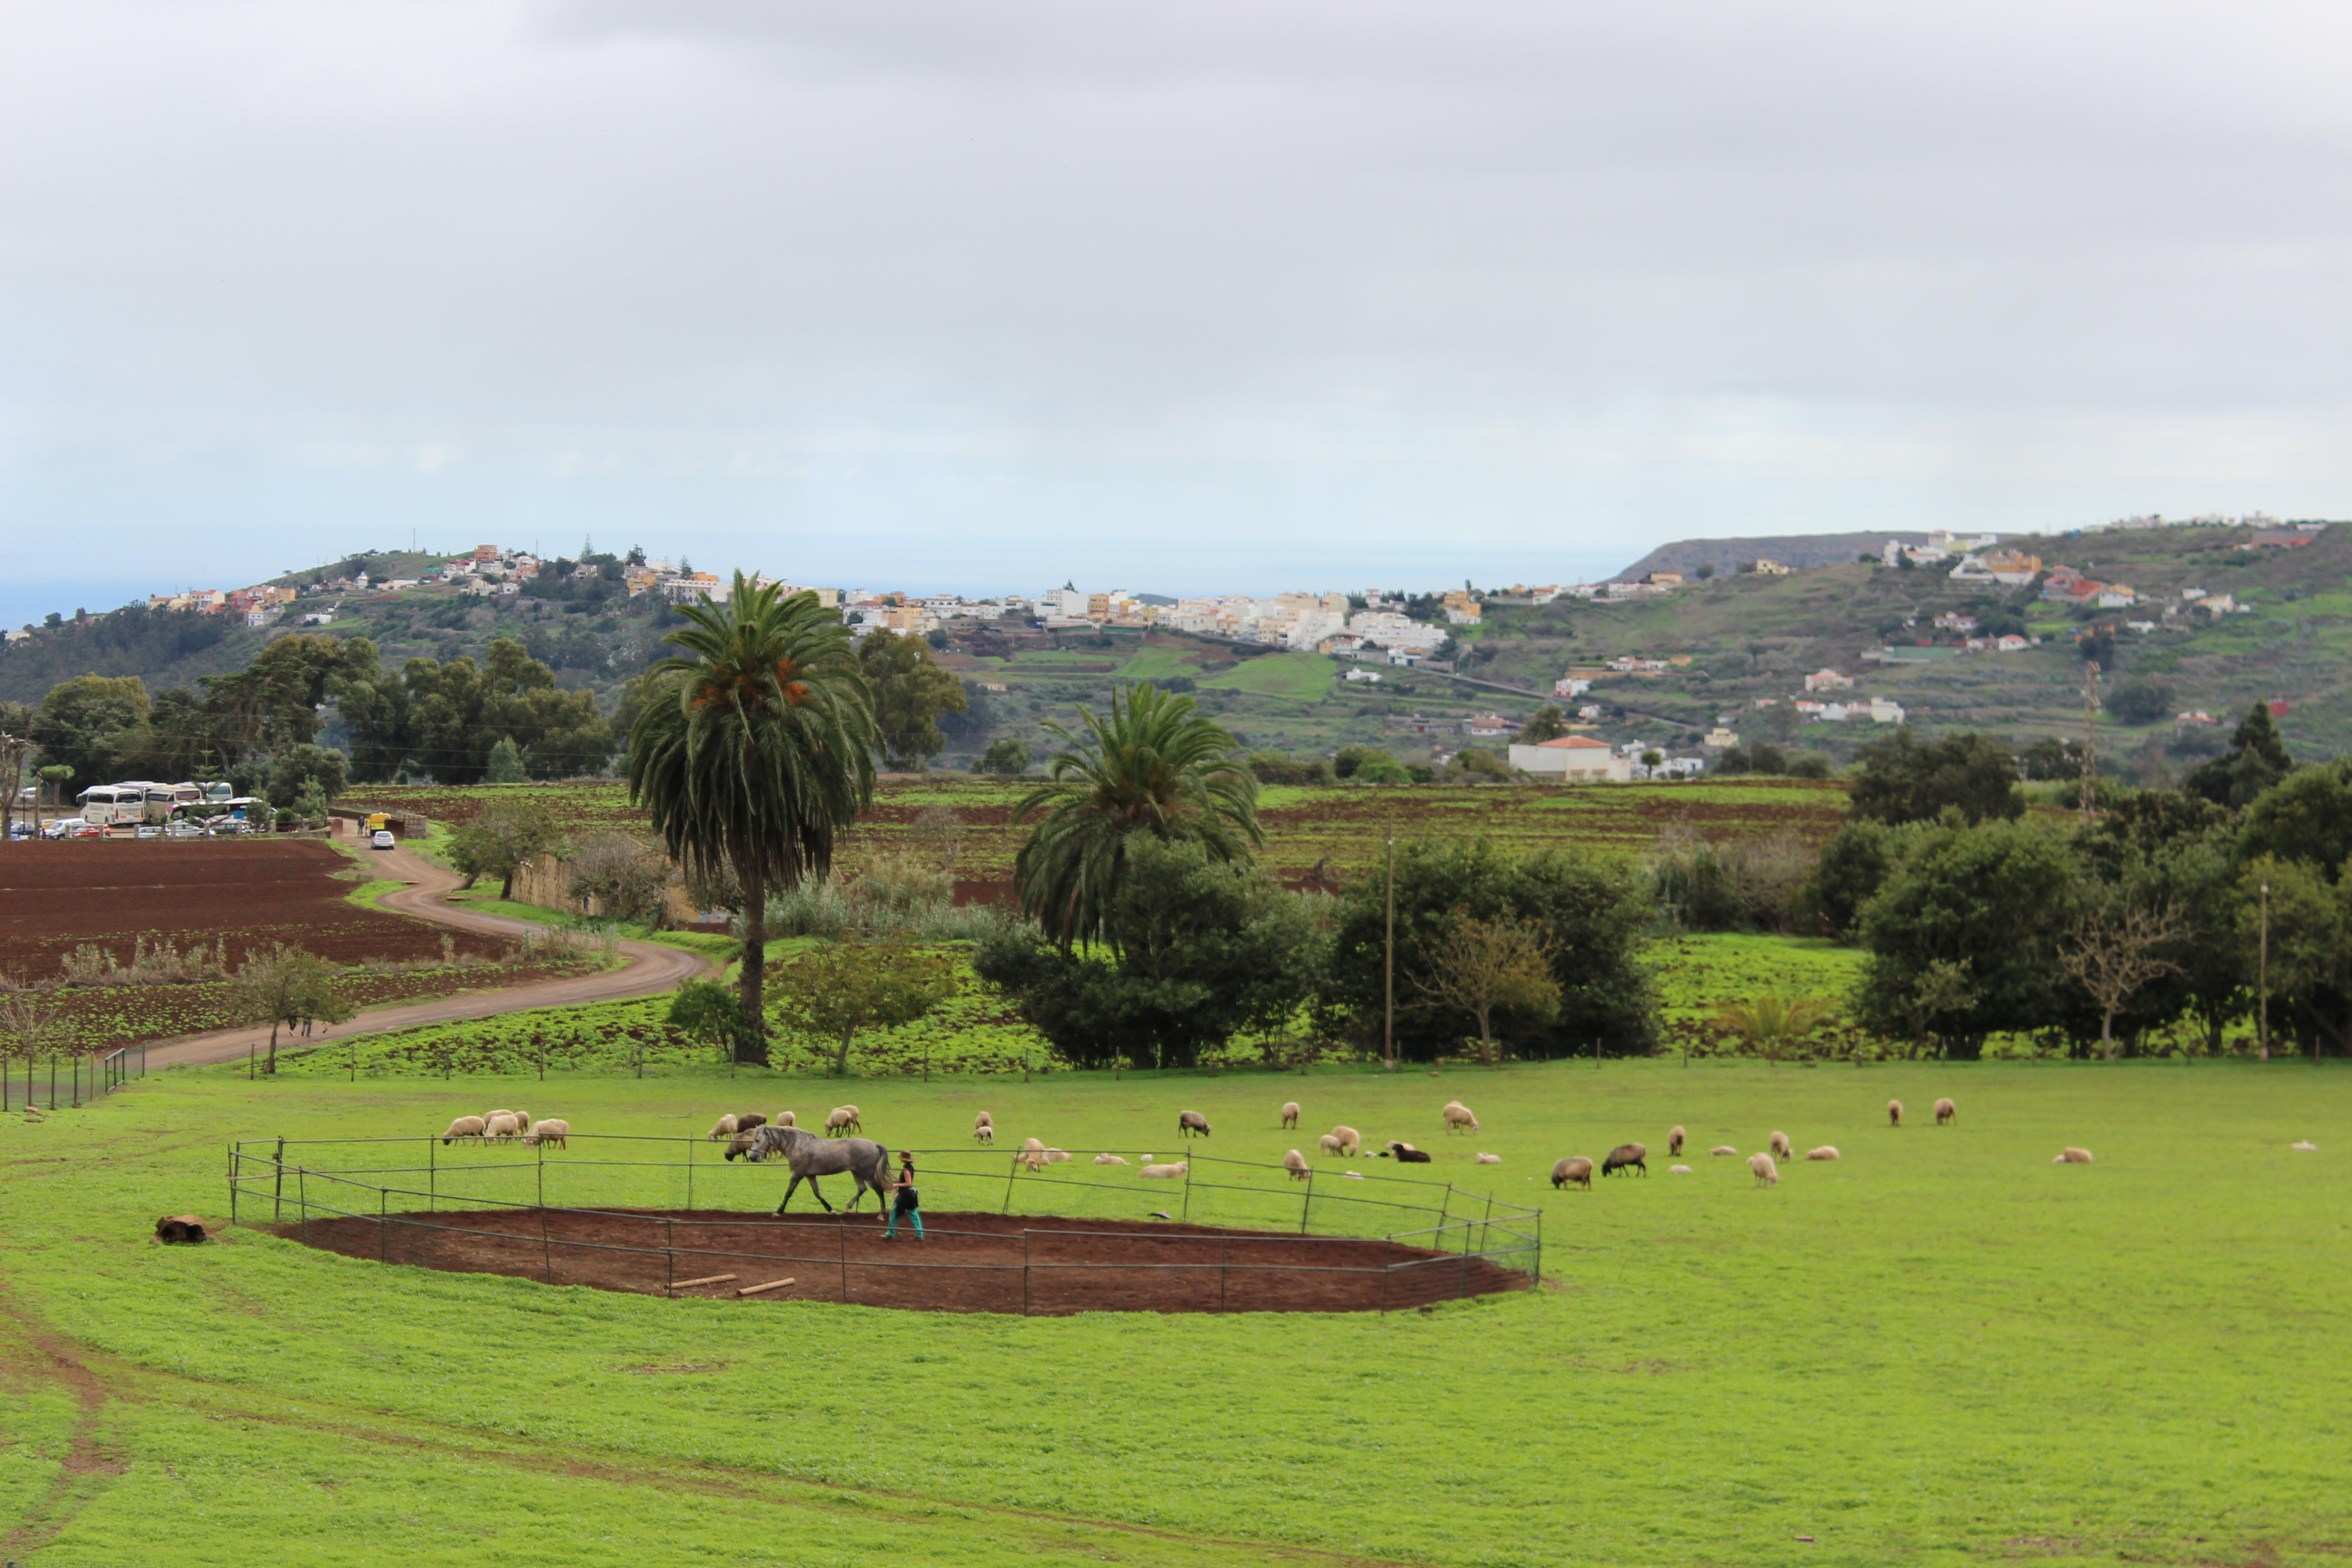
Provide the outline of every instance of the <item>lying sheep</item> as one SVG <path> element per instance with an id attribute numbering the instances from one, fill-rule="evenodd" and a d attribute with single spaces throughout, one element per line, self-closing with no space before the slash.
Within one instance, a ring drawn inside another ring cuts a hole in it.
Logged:
<path id="1" fill-rule="evenodd" d="M 1475 1155 L 1475 1163 L 1481 1164 L 1498 1164 L 1502 1163 L 1500 1156 L 1490 1152 L 1481 1152 Z"/>
<path id="2" fill-rule="evenodd" d="M 1771 1155 L 1760 1152 L 1748 1157 L 1748 1163 L 1759 1184 L 1778 1186 L 1778 1168 Z"/>
<path id="3" fill-rule="evenodd" d="M 1841 1158 L 1840 1151 L 1834 1146 L 1825 1144 L 1808 1151 L 1804 1157 L 1807 1161 L 1826 1162 L 1838 1162 Z"/>
<path id="4" fill-rule="evenodd" d="M 1593 1173 L 1593 1162 L 1588 1157 L 1572 1156 L 1562 1158 L 1557 1162 L 1551 1173 L 1551 1184 L 1557 1191 L 1572 1183 L 1591 1190 Z"/>
<path id="5" fill-rule="evenodd" d="M 2088 1164 L 2094 1163 L 2094 1156 L 2090 1151 L 2079 1147 L 2068 1146 L 2053 1162 L 2056 1163 L 2080 1163 Z"/>
<path id="6" fill-rule="evenodd" d="M 523 1126 L 512 1113 L 499 1113 L 487 1119 L 483 1134 L 486 1139 L 500 1141 L 518 1136 L 524 1131 Z"/>
<path id="7" fill-rule="evenodd" d="M 1899 1128 L 1904 1111 L 1903 1103 L 1897 1099 L 1892 1099 L 1887 1102 L 1886 1110 L 1891 1126 Z"/>
<path id="8" fill-rule="evenodd" d="M 480 1140 L 485 1131 L 486 1118 L 469 1115 L 455 1118 L 441 1138 L 445 1146 L 457 1141 L 467 1139 Z"/>
<path id="9" fill-rule="evenodd" d="M 1459 1100 L 1454 1100 L 1443 1107 L 1441 1113 L 1445 1131 L 1450 1132 L 1465 1130 L 1475 1131 L 1479 1131 L 1479 1125 L 1474 1113 Z"/>
<path id="10" fill-rule="evenodd" d="M 1685 1137 L 1685 1129 L 1678 1124 L 1671 1129 L 1669 1134 L 1669 1156 L 1679 1156 L 1683 1152 Z"/>
<path id="11" fill-rule="evenodd" d="M 1343 1147 L 1341 1142 L 1335 1134 L 1327 1133 L 1318 1138 L 1318 1148 L 1325 1156 L 1337 1156 L 1340 1154 Z"/>
<path id="12" fill-rule="evenodd" d="M 1735 1147 L 1728 1145 L 1719 1145 L 1710 1150 L 1710 1154 L 1716 1156 L 1737 1156 L 1739 1152 Z"/>
<path id="13" fill-rule="evenodd" d="M 1685 1164 L 1675 1163 L 1670 1166 L 1670 1173 L 1682 1174 L 1692 1173 L 1692 1167 Z"/>
<path id="14" fill-rule="evenodd" d="M 1646 1177 L 1646 1146 L 1637 1142 L 1618 1145 L 1604 1158 L 1601 1173 L 1605 1176 L 1624 1169 L 1637 1169 Z"/>
<path id="15" fill-rule="evenodd" d="M 1208 1121 L 1203 1114 L 1192 1110 L 1180 1111 L 1177 1128 L 1181 1137 L 1196 1136 L 1205 1137 L 1210 1135 L 1211 1130 Z"/>
<path id="16" fill-rule="evenodd" d="M 559 1119 L 546 1119 L 533 1122 L 524 1136 L 523 1142 L 528 1146 L 537 1147 L 544 1143 L 551 1143 L 557 1147 L 568 1147 L 569 1121 Z"/>
<path id="17" fill-rule="evenodd" d="M 1281 1110 L 1281 1125 L 1284 1130 L 1295 1130 L 1301 1114 L 1301 1108 L 1297 1101 L 1285 1102 Z"/>
<path id="18" fill-rule="evenodd" d="M 1188 1162 L 1180 1162 L 1171 1163 L 1144 1165 L 1138 1173 L 1140 1177 L 1155 1179 L 1177 1179 L 1184 1176 L 1188 1169 Z"/>
<path id="19" fill-rule="evenodd" d="M 1936 1125 L 1942 1126 L 1955 1121 L 1957 1114 L 1956 1103 L 1949 1098 L 1940 1098 L 1935 1102 L 1934 1114 Z"/>
<path id="20" fill-rule="evenodd" d="M 1360 1181 L 1366 1179 L 1361 1173 L 1353 1171 L 1345 1171 L 1340 1173 L 1346 1179 L 1357 1180 Z"/>
<path id="21" fill-rule="evenodd" d="M 1381 1157 L 1392 1157 L 1402 1163 L 1424 1163 L 1432 1162 L 1430 1154 L 1414 1147 L 1408 1142 L 1398 1141 L 1391 1141 Z"/>
<path id="22" fill-rule="evenodd" d="M 2318 1146 L 2314 1142 L 2306 1140 L 2297 1142 L 2290 1146 L 2292 1150 L 2299 1152 L 2316 1152 Z"/>
<path id="23" fill-rule="evenodd" d="M 718 1141 L 721 1138 L 732 1138 L 739 1131 L 737 1117 L 732 1112 L 719 1116 L 708 1135 L 709 1141 Z"/>
<path id="24" fill-rule="evenodd" d="M 1061 1149 L 1048 1146 L 1044 1152 L 1045 1161 L 1049 1163 L 1066 1163 L 1072 1160 L 1073 1156 Z"/>
<path id="25" fill-rule="evenodd" d="M 1283 1155 L 1282 1163 L 1296 1180 L 1305 1180 L 1309 1178 L 1309 1168 L 1304 1155 L 1294 1147 Z"/>
<path id="26" fill-rule="evenodd" d="M 1351 1156 L 1360 1152 L 1362 1145 L 1362 1135 L 1354 1128 L 1344 1125 L 1338 1125 L 1332 1130 L 1331 1136 L 1338 1140 L 1341 1151 Z"/>
<path id="27" fill-rule="evenodd" d="M 1129 1163 L 1123 1157 L 1108 1152 L 1101 1152 L 1095 1156 L 1093 1162 L 1096 1165 L 1113 1165 L 1125 1166 Z"/>
<path id="28" fill-rule="evenodd" d="M 1769 1152 L 1778 1159 L 1790 1159 L 1794 1158 L 1793 1144 L 1785 1132 L 1776 1130 L 1769 1136 L 1768 1142 Z"/>

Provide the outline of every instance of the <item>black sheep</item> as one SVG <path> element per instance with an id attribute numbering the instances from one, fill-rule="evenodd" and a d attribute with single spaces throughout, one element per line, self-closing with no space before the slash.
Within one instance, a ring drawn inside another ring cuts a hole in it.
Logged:
<path id="1" fill-rule="evenodd" d="M 1392 1141 L 1388 1145 L 1388 1152 L 1402 1163 L 1426 1163 L 1431 1162 L 1431 1155 L 1426 1152 L 1421 1151 L 1407 1142 Z"/>

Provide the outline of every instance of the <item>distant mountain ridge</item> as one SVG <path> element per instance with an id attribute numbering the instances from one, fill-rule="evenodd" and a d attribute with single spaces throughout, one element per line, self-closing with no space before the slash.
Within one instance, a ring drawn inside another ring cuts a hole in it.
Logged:
<path id="1" fill-rule="evenodd" d="M 1853 562 L 1865 552 L 1876 556 L 1890 540 L 1908 544 L 1923 544 L 1927 537 L 1926 531 L 1883 531 L 1840 533 L 1784 535 L 1683 540 L 1659 546 L 1618 574 L 1614 580 L 1635 581 L 1652 572 L 1679 573 L 1687 575 L 1702 565 L 1711 565 L 1718 574 L 1731 574 L 1740 563 L 1763 557 L 1797 569 Z"/>

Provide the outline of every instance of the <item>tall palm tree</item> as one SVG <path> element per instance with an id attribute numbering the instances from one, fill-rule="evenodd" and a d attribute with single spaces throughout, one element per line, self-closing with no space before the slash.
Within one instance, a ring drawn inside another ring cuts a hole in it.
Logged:
<path id="1" fill-rule="evenodd" d="M 632 728 L 626 767 L 632 802 L 645 806 L 668 853 L 690 876 L 708 879 L 730 869 L 742 891 L 744 936 L 740 996 L 751 1060 L 766 1060 L 763 996 L 766 900 L 770 886 L 787 887 L 829 869 L 835 839 L 872 798 L 878 737 L 868 689 L 846 631 L 807 592 L 786 595 L 780 585 L 761 585 L 737 572 L 728 605 L 702 601 L 680 610 L 688 626 L 666 638 L 685 651 L 655 666 L 646 700 Z"/>
<path id="2" fill-rule="evenodd" d="M 1083 737 L 1052 723 L 1045 727 L 1070 747 L 1048 763 L 1049 781 L 1031 793 L 1013 814 L 1016 823 L 1042 811 L 1045 816 L 1015 858 L 1014 882 L 1024 908 L 1060 945 L 1117 938 L 1106 926 L 1110 901 L 1125 871 L 1127 841 L 1135 833 L 1201 842 L 1213 860 L 1243 859 L 1264 839 L 1256 817 L 1256 782 L 1237 759 L 1234 736 L 1196 710 L 1193 700 L 1139 683 L 1113 694 L 1107 720 L 1082 709 Z"/>

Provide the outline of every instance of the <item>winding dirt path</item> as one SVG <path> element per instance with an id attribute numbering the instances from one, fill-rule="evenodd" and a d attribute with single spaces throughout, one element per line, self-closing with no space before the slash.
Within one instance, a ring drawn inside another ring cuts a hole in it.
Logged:
<path id="1" fill-rule="evenodd" d="M 487 1017 L 525 1010 L 657 994 L 717 969 L 702 956 L 660 943 L 630 941 L 619 944 L 625 963 L 600 973 L 373 1009 L 337 1027 L 331 1037 L 428 1024 Z M 455 930 L 516 938 L 541 929 L 530 921 L 469 910 L 444 902 L 445 895 L 462 885 L 459 877 L 411 851 L 397 849 L 373 853 L 383 877 L 405 880 L 410 886 L 381 897 L 380 907 Z M 246 1026 L 151 1042 L 146 1058 L 149 1069 L 173 1065 L 199 1065 L 242 1059 L 256 1044 L 266 1047 L 271 1032 L 265 1026 Z M 324 1030 L 290 1045 L 281 1034 L 278 1050 L 315 1048 L 330 1037 Z"/>

